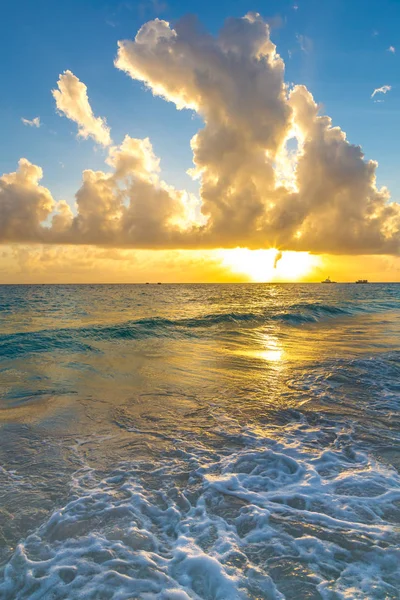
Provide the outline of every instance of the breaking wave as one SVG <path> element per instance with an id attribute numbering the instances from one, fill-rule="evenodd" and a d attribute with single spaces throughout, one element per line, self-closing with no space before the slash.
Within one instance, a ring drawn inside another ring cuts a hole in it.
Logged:
<path id="1" fill-rule="evenodd" d="M 192 318 L 171 319 L 159 317 L 129 320 L 112 324 L 96 324 L 86 327 L 54 329 L 13 333 L 0 336 L 0 357 L 16 357 L 27 353 L 60 350 L 71 352 L 97 352 L 96 341 L 142 339 L 153 337 L 201 337 L 207 334 L 207 330 L 219 327 L 232 328 L 234 332 L 241 328 L 259 327 L 271 323 L 294 326 L 323 322 L 329 319 L 349 317 L 362 313 L 378 313 L 393 310 L 398 307 L 397 302 L 383 302 L 372 305 L 365 305 L 357 303 L 340 306 L 318 303 L 297 303 L 285 308 L 262 310 L 255 312 L 223 312 L 204 314 Z"/>

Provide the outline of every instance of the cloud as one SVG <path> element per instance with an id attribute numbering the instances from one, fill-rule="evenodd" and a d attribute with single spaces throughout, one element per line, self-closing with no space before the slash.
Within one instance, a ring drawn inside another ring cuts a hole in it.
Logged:
<path id="1" fill-rule="evenodd" d="M 253 236 L 263 244 L 260 227 L 265 207 L 261 195 L 275 197 L 274 158 L 290 127 L 291 110 L 286 101 L 286 90 L 283 78 L 284 64 L 269 37 L 269 28 L 258 15 L 251 14 L 242 19 L 228 19 L 217 39 L 202 32 L 194 18 L 184 19 L 172 30 L 168 23 L 157 19 L 143 26 L 133 42 L 120 42 L 116 65 L 134 78 L 145 82 L 155 94 L 175 103 L 178 109 L 188 108 L 195 110 L 203 119 L 206 125 L 191 139 L 194 167 L 190 174 L 201 179 L 202 212 L 209 222 L 199 243 L 227 245 L 246 243 Z"/>
<path id="2" fill-rule="evenodd" d="M 291 92 L 289 100 L 294 112 L 294 119 L 303 137 L 303 147 L 296 166 L 296 176 L 298 191 L 295 200 L 290 202 L 290 218 L 294 219 L 297 206 L 298 248 L 303 249 L 307 246 L 317 252 L 360 254 L 392 252 L 398 253 L 400 249 L 400 205 L 390 202 L 390 194 L 386 188 L 379 189 L 376 185 L 376 173 L 377 163 L 371 160 L 366 161 L 360 147 L 349 143 L 344 132 L 338 127 L 333 127 L 330 117 L 319 115 L 318 107 L 309 91 L 303 86 L 298 86 Z"/>
<path id="3" fill-rule="evenodd" d="M 203 118 L 205 125 L 192 139 L 195 168 L 192 173 L 201 178 L 202 211 L 208 218 L 203 237 L 203 243 L 252 246 L 336 252 L 382 251 L 389 247 L 397 251 L 399 246 L 399 205 L 387 204 L 389 197 L 387 190 L 378 190 L 375 181 L 376 162 L 365 160 L 360 148 L 349 143 L 341 129 L 332 126 L 330 118 L 319 116 L 318 107 L 305 87 L 296 87 L 289 96 L 284 80 L 284 64 L 269 36 L 269 29 L 259 15 L 251 14 L 242 19 L 229 19 L 217 38 L 204 34 L 193 20 L 180 21 L 173 30 L 166 21 L 156 20 L 143 26 L 134 41 L 120 42 L 116 65 L 134 78 L 145 82 L 155 94 L 175 103 L 178 108 L 192 108 Z M 277 160 L 285 162 L 285 154 L 282 150 L 295 130 L 299 141 L 297 163 L 294 174 L 295 186 L 280 185 L 277 175 Z"/>
<path id="4" fill-rule="evenodd" d="M 382 86 L 382 87 L 374 89 L 373 93 L 371 94 L 371 98 L 374 98 L 375 95 L 379 93 L 385 94 L 391 90 L 393 86 L 387 85 Z"/>
<path id="5" fill-rule="evenodd" d="M 386 50 L 389 52 L 395 54 L 396 50 L 397 49 L 393 46 L 388 46 L 390 47 Z"/>
<path id="6" fill-rule="evenodd" d="M 95 117 L 88 98 L 87 90 L 87 86 L 76 77 L 71 71 L 68 70 L 59 76 L 57 84 L 59 90 L 52 90 L 52 94 L 56 102 L 57 110 L 73 121 L 78 124 L 78 135 L 85 139 L 91 137 L 100 145 L 107 146 L 111 144 L 110 130 L 106 123 L 105 119 L 101 117 Z"/>
<path id="7" fill-rule="evenodd" d="M 42 224 L 55 208 L 55 203 L 50 192 L 39 184 L 43 176 L 42 169 L 25 159 L 20 159 L 18 171 L 0 176 L 0 241 L 5 242 L 35 241 L 41 238 L 43 230 Z"/>
<path id="8" fill-rule="evenodd" d="M 311 52 L 313 49 L 313 44 L 312 40 L 308 37 L 304 35 L 297 35 L 296 37 L 302 51 L 307 54 Z"/>
<path id="9" fill-rule="evenodd" d="M 83 173 L 83 183 L 76 196 L 78 214 L 71 222 L 71 227 L 65 227 L 65 239 L 69 242 L 80 243 L 81 239 L 92 243 L 146 247 L 166 247 L 177 242 L 181 236 L 181 231 L 191 224 L 194 200 L 192 195 L 169 186 L 159 178 L 159 161 L 155 156 L 150 142 L 147 138 L 143 140 L 126 137 L 121 145 L 110 149 L 107 163 L 114 169 L 112 173 L 88 170 Z"/>
<path id="10" fill-rule="evenodd" d="M 0 180 L 0 242 L 29 242 L 79 244 L 92 244 L 118 246 L 131 246 L 144 248 L 176 246 L 180 239 L 186 247 L 185 235 L 195 230 L 197 200 L 193 195 L 170 186 L 159 177 L 159 162 L 148 139 L 136 139 L 126 136 L 121 145 L 110 147 L 106 163 L 112 168 L 112 172 L 87 170 L 83 172 L 82 184 L 76 195 L 76 209 L 75 214 L 65 201 L 55 202 L 49 190 L 38 184 L 43 174 L 41 168 L 22 158 L 18 171 L 3 176 Z"/>
<path id="11" fill-rule="evenodd" d="M 400 205 L 391 201 L 388 189 L 376 185 L 376 161 L 366 160 L 360 147 L 350 144 L 344 132 L 323 115 L 310 92 L 303 86 L 288 87 L 284 79 L 284 63 L 270 38 L 268 25 L 259 15 L 252 13 L 240 19 L 230 18 L 216 37 L 207 34 L 193 17 L 185 18 L 172 27 L 165 20 L 155 19 L 142 26 L 134 40 L 120 41 L 115 66 L 143 84 L 154 94 L 175 104 L 176 108 L 193 110 L 203 119 L 203 126 L 191 140 L 194 165 L 189 174 L 200 181 L 199 197 L 173 187 L 162 179 L 159 159 L 155 156 L 150 140 L 125 137 L 121 145 L 110 147 L 106 161 L 109 170 L 84 170 L 73 211 L 65 202 L 55 203 L 49 191 L 39 186 L 39 178 L 30 183 L 33 227 L 24 212 L 27 200 L 20 204 L 0 192 L 0 216 L 4 204 L 20 225 L 17 234 L 9 227 L 6 236 L 0 231 L 0 241 L 36 241 L 50 244 L 77 244 L 127 248 L 190 249 L 249 247 L 340 254 L 400 254 Z M 43 198 L 47 198 L 46 209 L 40 209 Z"/>
<path id="12" fill-rule="evenodd" d="M 22 117 L 21 120 L 24 125 L 34 127 L 39 128 L 41 124 L 40 121 L 40 117 L 36 117 L 31 120 L 27 119 Z"/>

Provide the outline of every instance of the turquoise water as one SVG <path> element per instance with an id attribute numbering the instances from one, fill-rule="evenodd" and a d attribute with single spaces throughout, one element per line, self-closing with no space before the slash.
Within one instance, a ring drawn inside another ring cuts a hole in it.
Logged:
<path id="1" fill-rule="evenodd" d="M 399 599 L 400 579 L 400 285 L 248 285 L 170 285 L 0 286 L 0 599 L 157 599 L 164 600 L 307 599 Z"/>

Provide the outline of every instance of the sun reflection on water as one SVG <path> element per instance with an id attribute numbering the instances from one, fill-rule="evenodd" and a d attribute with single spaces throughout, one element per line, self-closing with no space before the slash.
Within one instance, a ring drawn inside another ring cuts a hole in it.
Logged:
<path id="1" fill-rule="evenodd" d="M 264 333 L 259 341 L 258 347 L 244 350 L 236 351 L 238 353 L 246 357 L 258 359 L 268 362 L 280 364 L 284 359 L 285 355 L 285 351 L 281 343 L 276 336 Z"/>

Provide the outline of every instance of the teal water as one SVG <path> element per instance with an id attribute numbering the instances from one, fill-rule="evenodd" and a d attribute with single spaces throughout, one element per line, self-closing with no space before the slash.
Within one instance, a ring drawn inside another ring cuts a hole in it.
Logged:
<path id="1" fill-rule="evenodd" d="M 158 599 L 162 600 L 307 599 L 400 599 L 400 284 L 339 285 L 236 285 L 164 285 L 0 286 L 0 599 Z"/>

